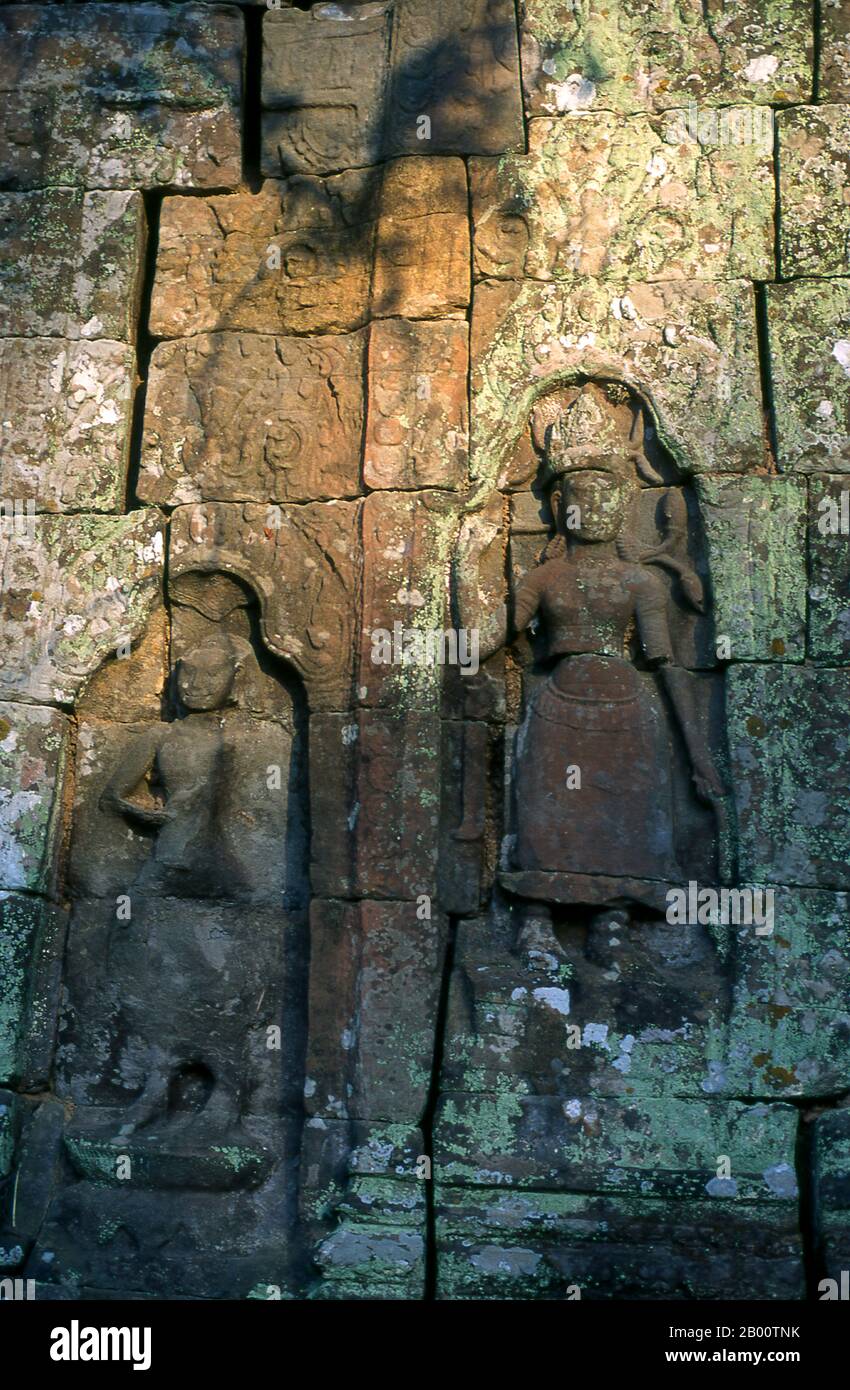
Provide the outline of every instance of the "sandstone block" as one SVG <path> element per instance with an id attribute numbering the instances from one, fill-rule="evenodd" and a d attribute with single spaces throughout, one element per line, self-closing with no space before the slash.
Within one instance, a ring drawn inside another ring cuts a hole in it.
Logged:
<path id="1" fill-rule="evenodd" d="M 726 637 L 726 660 L 801 660 L 805 651 L 806 529 L 807 494 L 805 481 L 797 478 L 721 478 L 702 476 L 697 486 L 708 549 L 714 602 L 715 639 L 718 644 Z"/>
<path id="2" fill-rule="evenodd" d="M 768 278 L 773 274 L 774 194 L 772 129 L 764 140 L 745 142 L 725 140 L 721 131 L 702 128 L 679 109 L 656 117 L 641 115 L 625 118 L 609 112 L 579 113 L 553 120 L 533 120 L 529 126 L 529 153 L 471 162 L 476 271 L 481 275 L 576 280 L 632 277 L 644 281 L 733 277 Z M 724 110 L 728 124 L 743 123 L 748 111 Z"/>
<path id="3" fill-rule="evenodd" d="M 403 717 L 377 710 L 362 710 L 353 715 L 329 715 L 311 729 L 312 884 L 314 893 L 406 900 L 435 895 L 440 812 L 439 721 L 437 715 L 413 712 Z M 393 808 L 390 821 L 386 821 L 388 807 Z"/>
<path id="4" fill-rule="evenodd" d="M 813 83 L 813 40 L 810 11 L 798 0 L 763 0 L 760 4 L 709 9 L 699 0 L 692 0 L 657 11 L 649 25 L 642 0 L 623 0 L 615 6 L 600 0 L 577 6 L 570 0 L 528 0 L 523 27 L 522 68 L 528 109 L 531 114 L 552 114 L 592 108 L 628 111 L 674 107 L 689 101 L 698 106 L 807 100 Z"/>
<path id="5" fill-rule="evenodd" d="M 821 99 L 827 102 L 850 100 L 850 16 L 842 0 L 824 0 L 821 10 L 821 59 L 820 92 Z"/>
<path id="6" fill-rule="evenodd" d="M 459 487 L 465 481 L 468 451 L 468 408 L 466 384 L 468 365 L 468 332 L 466 324 L 452 322 L 432 323 L 387 319 L 372 324 L 369 339 L 368 400 L 364 470 L 364 481 L 369 488 L 400 488 Z"/>
<path id="7" fill-rule="evenodd" d="M 847 1051 L 850 1038 L 850 1010 L 847 1006 L 850 966 L 847 895 L 776 887 L 773 891 L 772 933 L 757 935 L 753 925 L 736 928 L 735 977 L 723 1072 L 725 1083 L 734 1095 L 770 1095 L 778 1098 L 841 1092 L 847 1087 L 850 1070 Z"/>
<path id="8" fill-rule="evenodd" d="M 138 192 L 108 191 L 84 192 L 53 187 L 40 192 L 0 193 L 0 243 L 3 247 L 3 262 L 0 268 L 0 337 L 57 337 L 75 339 L 112 339 L 131 343 L 135 332 L 144 240 L 143 204 Z"/>
<path id="9" fill-rule="evenodd" d="M 847 274 L 850 266 L 850 105 L 822 105 L 781 112 L 778 117 L 779 142 L 780 268 L 783 277 Z"/>
<path id="10" fill-rule="evenodd" d="M 124 344 L 105 340 L 78 342 L 47 338 L 14 338 L 0 341 L 0 497 L 34 501 L 38 511 L 84 510 L 117 512 L 123 509 L 132 415 L 135 367 L 133 350 Z"/>
<path id="11" fill-rule="evenodd" d="M 5 98 L 1 129 L 0 180 L 6 187 L 25 188 L 48 184 L 107 188 L 236 186 L 241 174 L 239 103 L 241 82 L 242 20 L 234 5 L 181 4 L 179 8 L 146 4 L 24 5 L 0 12 L 0 93 Z"/>
<path id="12" fill-rule="evenodd" d="M 810 574 L 808 621 L 808 653 L 815 661 L 844 666 L 850 658 L 850 548 L 847 541 L 850 528 L 850 482 L 846 474 L 812 477 L 809 482 L 809 540 Z"/>
<path id="13" fill-rule="evenodd" d="M 31 895 L 4 893 L 0 901 L 0 958 L 4 966 L 0 985 L 0 1078 L 3 1082 L 36 1091 L 47 1087 L 52 1068 L 61 979 L 61 959 L 64 946 L 66 913 Z M 2 1118 L 0 1114 L 0 1141 L 2 1137 Z"/>
<path id="14" fill-rule="evenodd" d="M 307 13 L 297 10 L 272 11 L 264 18 L 262 87 L 263 119 L 263 170 L 270 175 L 297 173 L 321 174 L 378 163 L 382 157 L 390 42 L 393 14 L 391 4 L 313 6 Z"/>
<path id="15" fill-rule="evenodd" d="M 352 497 L 360 492 L 364 344 L 359 334 L 295 339 L 254 334 L 215 333 L 159 344 L 152 357 L 146 400 L 146 421 L 138 493 L 144 501 L 170 506 L 201 501 L 293 502 Z"/>
<path id="16" fill-rule="evenodd" d="M 50 708 L 3 702 L 0 706 L 0 857 L 0 890 L 21 889 L 49 894 L 55 892 L 62 839 L 62 805 L 68 741 L 68 722 L 65 716 Z"/>
<path id="17" fill-rule="evenodd" d="M 827 670 L 788 665 L 744 665 L 731 668 L 728 679 L 728 733 L 733 792 L 737 803 L 741 877 L 744 882 L 775 882 L 825 888 L 843 888 L 848 885 L 847 837 L 850 832 L 850 807 L 843 770 L 843 751 L 846 735 L 844 712 L 850 692 L 850 670 Z"/>
<path id="18" fill-rule="evenodd" d="M 117 517 L 89 516 L 37 517 L 32 532 L 0 536 L 0 573 L 2 577 L 0 610 L 9 640 L 0 653 L 0 690 L 7 698 L 72 703 L 78 691 L 108 656 L 140 634 L 160 592 L 164 552 L 161 516 L 145 509 Z"/>
<path id="19" fill-rule="evenodd" d="M 416 1122 L 424 1109 L 433 1065 L 436 1014 L 447 927 L 439 912 L 425 914 L 412 902 L 398 903 L 369 901 L 355 904 L 314 900 L 311 915 L 311 978 L 305 1102 L 309 1113 L 333 1117 Z"/>
<path id="20" fill-rule="evenodd" d="M 385 168 L 382 183 L 372 291 L 372 314 L 377 317 L 398 316 L 425 318 L 462 315 L 469 300 L 469 240 L 466 168 L 460 159 L 429 159 L 405 158 L 392 161 Z"/>
<path id="21" fill-rule="evenodd" d="M 438 1297 L 445 1299 L 658 1299 L 679 1300 L 685 1287 L 693 1299 L 749 1299 L 754 1285 L 795 1301 L 806 1297 L 801 1241 L 792 1210 L 730 1200 L 704 1202 L 538 1192 L 441 1187 L 437 1198 Z"/>
<path id="22" fill-rule="evenodd" d="M 770 365 L 774 394 L 779 463 L 783 470 L 807 473 L 821 470 L 850 472 L 850 279 L 838 278 L 769 285 L 767 290 Z"/>
<path id="23" fill-rule="evenodd" d="M 794 1156 L 797 1114 L 789 1104 L 748 1105 L 711 1099 L 641 1100 L 570 1098 L 511 1094 L 475 1096 L 448 1093 L 439 1101 L 435 1129 L 435 1171 L 444 1183 L 480 1187 L 502 1186 L 525 1190 L 559 1190 L 627 1196 L 662 1196 L 713 1201 L 717 1153 L 730 1156 L 739 1199 L 789 1207 L 797 1198 Z"/>
<path id="24" fill-rule="evenodd" d="M 364 570 L 358 691 L 359 703 L 403 708 L 437 708 L 446 665 L 457 664 L 463 654 L 450 616 L 448 586 L 451 555 L 460 518 L 457 500 L 451 493 L 430 490 L 412 493 L 383 491 L 370 494 L 363 507 Z"/>
<path id="25" fill-rule="evenodd" d="M 399 7 L 393 49 L 393 84 L 389 119 L 391 147 L 397 152 L 493 154 L 522 147 L 524 141 L 515 12 L 509 0 L 442 0 L 438 6 L 427 0 L 412 0 Z M 427 139 L 422 138 L 421 116 L 430 122 Z"/>

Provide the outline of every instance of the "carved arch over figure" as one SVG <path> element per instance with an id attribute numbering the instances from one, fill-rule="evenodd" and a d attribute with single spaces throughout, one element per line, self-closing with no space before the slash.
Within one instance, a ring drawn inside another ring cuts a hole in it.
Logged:
<path id="1" fill-rule="evenodd" d="M 355 640 L 355 604 L 360 565 L 360 502 L 331 502 L 288 505 L 209 503 L 178 508 L 173 516 L 170 552 L 171 583 L 187 571 L 224 572 L 238 577 L 258 595 L 262 637 L 271 652 L 291 663 L 304 682 L 310 709 L 344 709 L 350 698 Z"/>
<path id="2" fill-rule="evenodd" d="M 477 290 L 473 330 L 477 361 L 472 390 L 472 473 L 482 495 L 488 487 L 504 486 L 505 471 L 537 398 L 580 378 L 618 381 L 644 398 L 661 443 L 685 474 L 744 472 L 763 463 L 764 452 L 758 351 L 751 303 L 744 287 L 734 282 L 722 289 L 706 284 L 668 281 L 619 289 L 614 285 L 483 285 Z"/>
<path id="3" fill-rule="evenodd" d="M 473 479 L 481 478 L 467 502 L 468 510 L 475 510 L 491 487 L 512 489 L 533 477 L 545 445 L 545 426 L 549 406 L 555 412 L 573 392 L 578 393 L 584 386 L 617 387 L 640 404 L 644 425 L 644 439 L 634 441 L 634 447 L 648 456 L 649 472 L 643 474 L 645 481 L 661 485 L 686 480 L 694 473 L 687 456 L 687 442 L 674 422 L 669 419 L 650 383 L 630 373 L 616 359 L 606 359 L 596 371 L 583 355 L 581 361 L 554 372 L 532 383 L 512 405 L 509 419 L 504 422 L 502 437 L 484 446 L 481 442 L 473 468 Z M 658 459 L 663 460 L 665 476 L 657 475 Z M 487 478 L 482 475 L 482 462 Z"/>

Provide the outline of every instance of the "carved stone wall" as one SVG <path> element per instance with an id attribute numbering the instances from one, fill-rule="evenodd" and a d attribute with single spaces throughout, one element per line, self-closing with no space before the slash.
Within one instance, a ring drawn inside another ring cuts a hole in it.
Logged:
<path id="1" fill-rule="evenodd" d="M 850 22 L 843 0 L 657 3 L 621 0 L 370 0 L 365 3 L 15 3 L 0 3 L 0 770 L 0 1274 L 29 1277 L 43 1298 L 805 1299 L 850 1263 L 850 805 L 846 784 L 850 695 Z"/>

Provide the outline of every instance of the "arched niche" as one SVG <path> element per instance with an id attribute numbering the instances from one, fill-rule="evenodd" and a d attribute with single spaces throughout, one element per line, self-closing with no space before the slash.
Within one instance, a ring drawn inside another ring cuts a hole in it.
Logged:
<path id="1" fill-rule="evenodd" d="M 167 672 L 158 709 L 128 722 L 108 717 L 124 664 L 119 654 L 79 703 L 75 801 L 70 834 L 68 887 L 70 910 L 55 1077 L 56 1094 L 69 1105 L 56 1190 L 34 1258 L 50 1250 L 56 1278 L 76 1276 L 92 1287 L 117 1285 L 156 1292 L 164 1279 L 174 1293 L 244 1297 L 271 1260 L 283 1274 L 296 1257 L 297 1158 L 301 1139 L 307 1010 L 309 820 L 306 698 L 301 678 L 262 641 L 259 601 L 253 587 L 231 573 L 186 569 L 171 588 Z"/>

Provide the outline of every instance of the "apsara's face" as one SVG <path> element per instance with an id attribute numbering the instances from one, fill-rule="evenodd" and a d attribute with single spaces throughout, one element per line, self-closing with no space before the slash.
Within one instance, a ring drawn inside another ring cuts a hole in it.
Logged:
<path id="1" fill-rule="evenodd" d="M 626 493 L 623 484 L 611 473 L 590 469 L 567 474 L 562 480 L 560 487 L 563 524 L 567 534 L 591 542 L 614 540 L 621 532 L 626 516 Z"/>
<path id="2" fill-rule="evenodd" d="M 178 694 L 184 706 L 192 711 L 206 711 L 218 709 L 225 705 L 231 693 L 235 674 L 235 664 L 232 658 L 219 649 L 205 650 L 199 647 L 180 660 L 177 678 Z"/>

